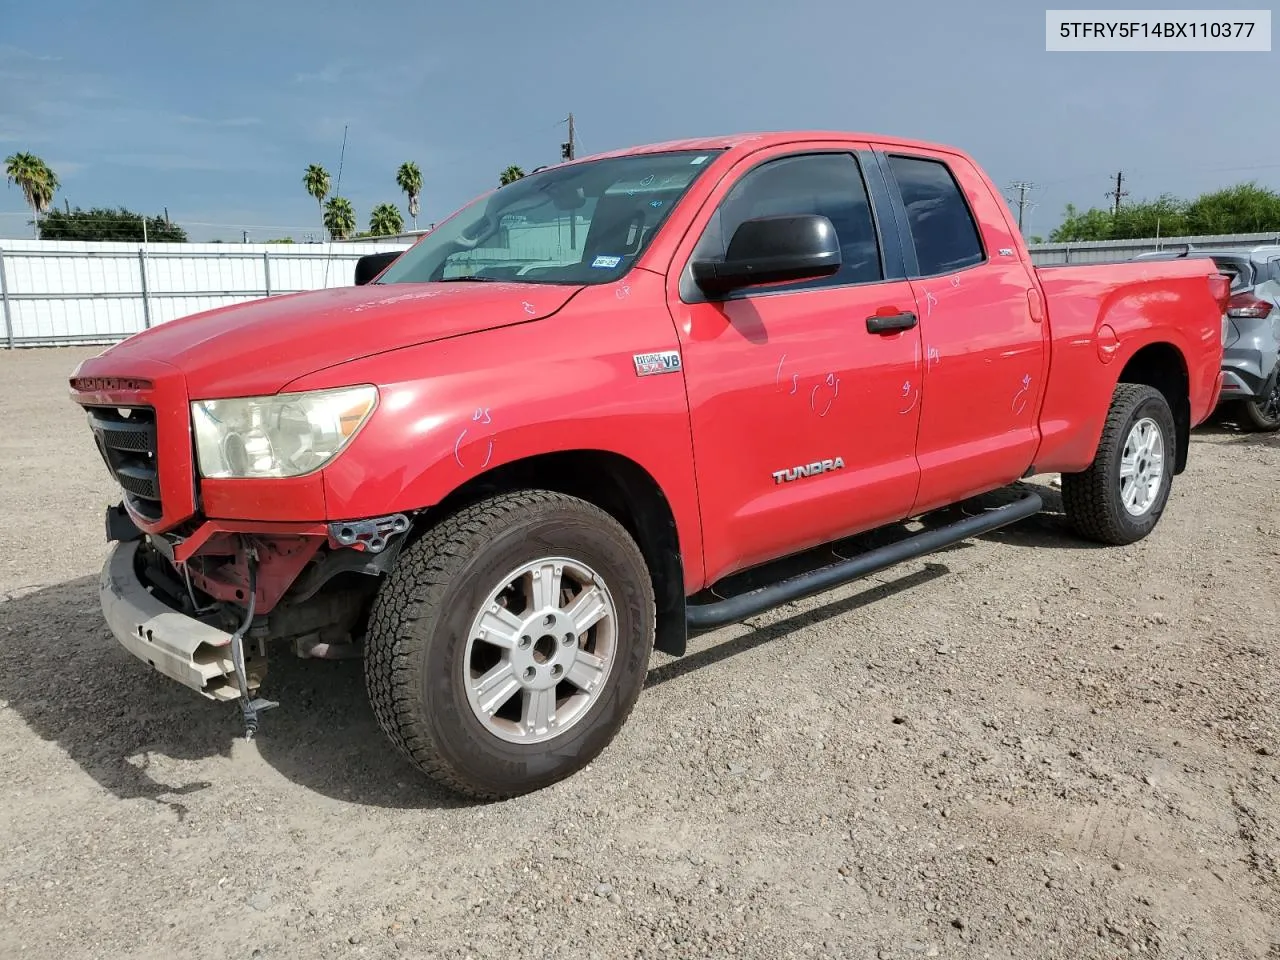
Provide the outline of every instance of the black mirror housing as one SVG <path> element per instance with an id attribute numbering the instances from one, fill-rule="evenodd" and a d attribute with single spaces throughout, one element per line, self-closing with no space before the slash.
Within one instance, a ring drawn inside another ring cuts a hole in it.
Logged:
<path id="1" fill-rule="evenodd" d="M 692 275 L 699 287 L 709 294 L 718 294 L 742 287 L 831 276 L 841 268 L 842 260 L 837 234 L 831 221 L 826 216 L 806 214 L 759 217 L 743 221 L 735 231 L 723 260 L 698 260 L 691 264 Z"/>
<path id="2" fill-rule="evenodd" d="M 402 251 L 392 251 L 361 256 L 357 261 L 355 268 L 355 285 L 365 285 L 373 280 L 388 266 L 399 257 Z"/>

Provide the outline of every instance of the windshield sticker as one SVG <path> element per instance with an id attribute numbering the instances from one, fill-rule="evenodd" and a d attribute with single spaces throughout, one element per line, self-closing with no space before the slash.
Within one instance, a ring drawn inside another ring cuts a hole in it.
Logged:
<path id="1" fill-rule="evenodd" d="M 708 159 L 708 155 L 701 155 L 696 157 L 691 160 L 691 165 L 699 165 L 703 163 Z"/>
<path id="2" fill-rule="evenodd" d="M 618 266 L 622 258 L 618 256 L 600 255 L 595 257 L 591 265 L 594 268 L 614 268 Z"/>

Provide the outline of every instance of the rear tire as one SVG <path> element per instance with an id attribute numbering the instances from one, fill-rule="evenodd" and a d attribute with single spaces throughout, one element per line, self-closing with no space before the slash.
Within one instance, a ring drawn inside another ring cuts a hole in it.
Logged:
<path id="1" fill-rule="evenodd" d="M 1110 545 L 1130 544 L 1146 537 L 1157 524 L 1166 506 L 1171 488 L 1177 436 L 1172 410 L 1162 393 L 1146 384 L 1121 383 L 1116 387 L 1094 461 L 1087 470 L 1062 475 L 1062 495 L 1068 521 L 1079 536 Z"/>
<path id="2" fill-rule="evenodd" d="M 588 502 L 550 491 L 519 491 L 484 500 L 445 519 L 404 550 L 375 600 L 365 644 L 366 684 L 377 722 L 399 750 L 420 770 L 455 791 L 482 800 L 502 799 L 546 787 L 582 769 L 614 739 L 641 693 L 655 636 L 656 608 L 650 572 L 635 541 L 613 517 Z"/>
<path id="3" fill-rule="evenodd" d="M 1238 402 L 1241 425 L 1258 432 L 1274 432 L 1280 429 L 1280 378 L 1277 379 L 1267 396 Z"/>

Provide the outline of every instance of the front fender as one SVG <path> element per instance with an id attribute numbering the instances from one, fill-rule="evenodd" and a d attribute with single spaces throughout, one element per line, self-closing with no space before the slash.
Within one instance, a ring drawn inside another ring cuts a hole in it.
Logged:
<path id="1" fill-rule="evenodd" d="M 702 553 L 691 436 L 683 372 L 637 376 L 634 355 L 680 348 L 662 299 L 661 278 L 636 270 L 617 283 L 585 289 L 564 311 L 542 320 L 404 349 L 331 368 L 289 384 L 288 390 L 310 390 L 347 383 L 374 382 L 380 386 L 379 409 L 342 454 L 322 472 L 327 518 L 353 519 L 431 507 L 472 479 L 502 465 L 544 454 L 578 450 L 608 451 L 635 462 L 653 477 L 671 506 L 690 582 L 701 583 Z"/>

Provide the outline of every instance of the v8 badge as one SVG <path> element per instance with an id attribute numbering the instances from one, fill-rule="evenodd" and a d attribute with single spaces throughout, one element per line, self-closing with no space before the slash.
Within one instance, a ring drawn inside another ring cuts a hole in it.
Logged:
<path id="1" fill-rule="evenodd" d="M 640 377 L 668 373 L 678 372 L 681 368 L 680 352 L 673 350 L 633 355 L 636 376 Z"/>

